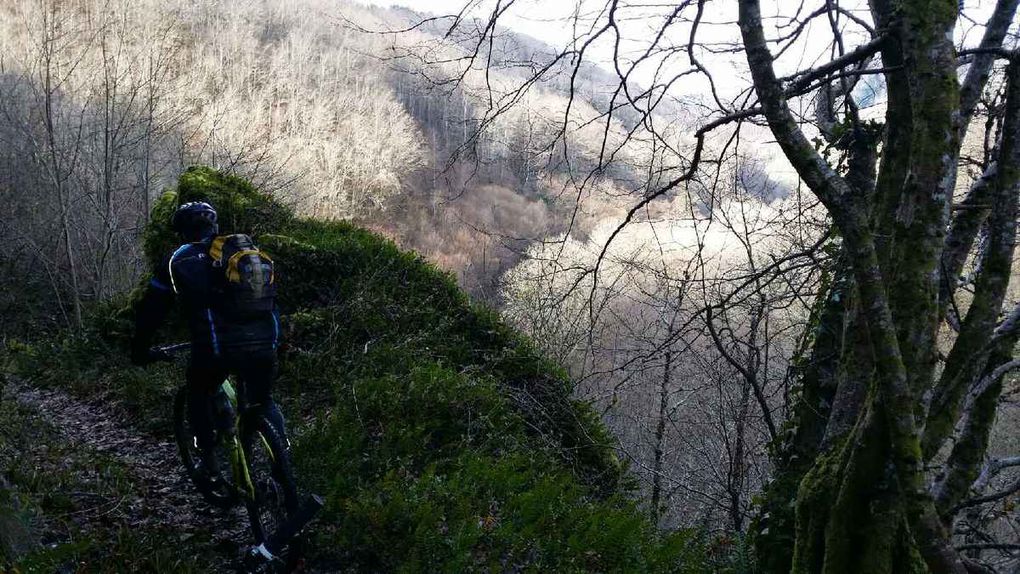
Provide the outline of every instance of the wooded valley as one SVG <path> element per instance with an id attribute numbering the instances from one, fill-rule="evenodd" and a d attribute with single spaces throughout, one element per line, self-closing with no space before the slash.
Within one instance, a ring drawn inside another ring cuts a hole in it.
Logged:
<path id="1" fill-rule="evenodd" d="M 1020 572 L 1020 288 L 1015 248 L 1020 187 L 1020 0 L 838 1 L 683 0 L 678 2 L 489 0 L 363 4 L 349 0 L 8 0 L 0 6 L 0 323 L 3 339 L 0 427 L 14 439 L 67 446 L 44 413 L 50 404 L 68 425 L 123 418 L 123 436 L 168 437 L 166 401 L 181 379 L 180 368 L 162 366 L 155 376 L 126 363 L 132 304 L 172 238 L 168 218 L 184 201 L 209 200 L 220 212 L 221 227 L 250 234 L 279 262 L 282 321 L 280 399 L 294 432 L 295 467 L 327 500 L 321 527 L 308 537 L 310 571 L 952 572 Z M 153 550 L 162 536 L 192 527 L 144 520 L 123 509 L 96 523 L 63 518 L 104 508 L 70 494 L 65 508 L 49 500 L 59 492 L 99 489 L 98 497 L 129 499 L 155 479 L 134 469 L 168 464 L 139 455 L 99 470 L 68 454 L 62 463 L 13 439 L 0 448 L 0 525 L 20 534 L 0 535 L 0 565 L 30 572 L 80 563 L 86 571 L 111 571 L 108 548 L 139 561 L 129 570 L 221 571 L 235 549 L 213 549 L 200 538 L 237 538 L 223 530 L 187 534 L 196 563 Z M 133 540 L 122 533 L 128 518 L 146 523 Z"/>

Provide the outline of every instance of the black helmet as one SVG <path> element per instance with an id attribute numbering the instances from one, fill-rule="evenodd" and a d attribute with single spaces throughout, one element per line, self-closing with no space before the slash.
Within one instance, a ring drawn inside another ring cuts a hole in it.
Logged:
<path id="1" fill-rule="evenodd" d="M 172 218 L 172 227 L 175 232 L 187 238 L 200 239 L 207 235 L 214 234 L 218 231 L 217 214 L 214 208 L 206 202 L 189 202 L 179 206 Z"/>

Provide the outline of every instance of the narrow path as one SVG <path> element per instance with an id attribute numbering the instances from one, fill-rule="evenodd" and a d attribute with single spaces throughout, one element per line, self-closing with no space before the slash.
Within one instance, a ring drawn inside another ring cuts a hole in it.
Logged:
<path id="1" fill-rule="evenodd" d="M 178 539 L 182 552 L 198 551 L 215 557 L 219 571 L 236 571 L 240 551 L 247 538 L 246 519 L 241 510 L 223 511 L 207 505 L 188 480 L 180 464 L 175 443 L 168 441 L 155 440 L 123 425 L 113 413 L 99 405 L 86 403 L 60 391 L 36 388 L 18 380 L 9 380 L 4 392 L 6 397 L 35 412 L 55 427 L 61 438 L 74 447 L 101 453 L 122 463 L 129 471 L 137 489 L 136 496 L 121 502 L 117 512 L 123 519 L 123 527 L 142 528 L 149 526 L 169 527 L 180 533 Z"/>

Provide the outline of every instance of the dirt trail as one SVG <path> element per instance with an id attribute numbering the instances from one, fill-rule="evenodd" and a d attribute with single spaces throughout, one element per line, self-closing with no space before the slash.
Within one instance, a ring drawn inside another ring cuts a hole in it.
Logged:
<path id="1" fill-rule="evenodd" d="M 222 511 L 207 505 L 187 479 L 179 461 L 175 444 L 169 441 L 159 441 L 124 426 L 113 413 L 99 405 L 86 403 L 59 391 L 35 388 L 21 381 L 10 380 L 5 389 L 5 396 L 38 413 L 41 418 L 52 424 L 62 438 L 75 447 L 89 449 L 113 458 L 128 468 L 137 487 L 136 496 L 121 502 L 116 510 L 126 527 L 169 526 L 178 533 L 182 552 L 199 551 L 217 557 L 217 571 L 235 571 L 238 565 L 237 557 L 247 537 L 246 520 L 242 510 Z"/>

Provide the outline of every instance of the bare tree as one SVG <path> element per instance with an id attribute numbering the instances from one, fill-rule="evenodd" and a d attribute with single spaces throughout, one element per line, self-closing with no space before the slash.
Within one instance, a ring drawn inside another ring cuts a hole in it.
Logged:
<path id="1" fill-rule="evenodd" d="M 130 288 L 136 277 L 139 247 L 135 240 L 147 211 L 152 180 L 167 173 L 167 136 L 179 120 L 161 104 L 165 95 L 175 87 L 175 23 L 165 21 L 143 22 L 138 15 L 145 10 L 136 6 L 116 13 L 108 0 L 71 6 L 53 2 L 27 0 L 6 5 L 3 24 L 5 32 L 3 86 L 0 90 L 0 135 L 6 148 L 1 186 L 9 196 L 12 213 L 4 222 L 5 251 L 26 275 L 41 267 L 50 281 L 54 300 L 69 326 L 81 327 L 84 305 Z M 17 282 L 18 275 L 4 281 Z"/>
<path id="2" fill-rule="evenodd" d="M 294 201 L 304 213 L 328 217 L 354 217 L 378 212 L 418 167 L 422 151 L 416 128 L 382 75 L 364 66 L 354 47 L 329 20 L 315 17 L 324 4 L 308 0 L 305 11 L 289 11 L 279 2 L 256 2 L 238 8 L 219 2 L 13 0 L 0 6 L 0 132 L 4 164 L 0 172 L 0 188 L 12 212 L 3 217 L 1 252 L 29 274 L 43 268 L 56 306 L 67 325 L 81 327 L 84 307 L 133 287 L 141 266 L 139 236 L 153 199 L 188 165 L 200 162 L 245 175 L 259 186 Z M 13 274 L 4 284 L 15 283 L 21 274 Z"/>

